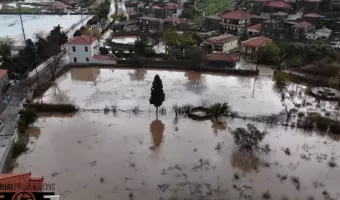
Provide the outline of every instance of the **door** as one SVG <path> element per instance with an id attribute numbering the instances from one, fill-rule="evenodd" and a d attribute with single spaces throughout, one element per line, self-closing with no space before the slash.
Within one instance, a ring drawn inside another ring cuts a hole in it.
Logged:
<path id="1" fill-rule="evenodd" d="M 77 63 L 77 59 L 78 58 L 74 57 L 74 62 Z"/>

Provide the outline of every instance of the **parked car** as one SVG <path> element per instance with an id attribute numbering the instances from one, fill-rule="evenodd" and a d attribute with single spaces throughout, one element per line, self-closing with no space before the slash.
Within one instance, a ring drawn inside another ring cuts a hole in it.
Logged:
<path id="1" fill-rule="evenodd" d="M 3 123 L 4 122 L 0 121 L 0 132 L 3 128 Z"/>

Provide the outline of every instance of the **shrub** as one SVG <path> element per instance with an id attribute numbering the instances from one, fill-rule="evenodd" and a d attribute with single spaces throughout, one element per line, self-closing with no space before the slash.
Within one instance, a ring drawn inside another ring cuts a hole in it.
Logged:
<path id="1" fill-rule="evenodd" d="M 259 144 L 264 138 L 267 133 L 266 131 L 259 131 L 255 126 L 251 124 L 247 124 L 247 129 L 240 127 L 232 131 L 232 133 L 234 136 L 234 140 L 241 150 L 252 151 L 250 150 L 255 150 L 259 151 L 260 150 L 265 153 L 269 153 L 270 151 L 269 145 L 266 145 L 263 147 Z"/>
<path id="2" fill-rule="evenodd" d="M 224 104 L 218 103 L 216 103 L 210 107 L 207 112 L 208 113 L 212 115 L 215 119 L 217 119 L 222 116 L 224 115 L 228 115 L 231 111 L 230 106 L 229 107 L 228 103 L 222 103 Z"/>
<path id="3" fill-rule="evenodd" d="M 25 152 L 29 149 L 25 146 L 27 145 L 22 141 L 18 141 L 18 142 L 14 144 L 13 151 L 13 158 L 17 158 L 20 154 Z"/>
<path id="4" fill-rule="evenodd" d="M 290 81 L 290 77 L 285 73 L 280 71 L 276 71 L 275 75 L 274 76 L 274 80 L 275 80 L 277 84 L 282 85 L 284 85 Z"/>
<path id="5" fill-rule="evenodd" d="M 18 123 L 19 131 L 19 133 L 23 134 L 28 126 L 29 124 L 33 123 L 36 119 L 37 117 L 35 109 L 29 108 L 28 109 L 22 110 L 19 111 L 19 115 L 20 115 Z"/>

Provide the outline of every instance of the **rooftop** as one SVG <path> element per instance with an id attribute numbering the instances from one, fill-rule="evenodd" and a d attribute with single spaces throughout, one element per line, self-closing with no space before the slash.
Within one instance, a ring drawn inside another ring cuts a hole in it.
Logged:
<path id="1" fill-rule="evenodd" d="M 0 184 L 12 184 L 29 185 L 27 187 L 29 191 L 33 191 L 40 192 L 41 190 L 41 184 L 42 184 L 44 179 L 42 178 L 32 178 L 31 175 L 31 171 L 30 173 L 16 174 L 11 173 L 7 174 L 0 174 Z M 6 192 L 11 192 L 7 190 Z M 1 189 L 0 191 L 2 191 Z"/>
<path id="2" fill-rule="evenodd" d="M 237 57 L 236 57 L 232 55 L 230 55 L 226 53 L 212 53 L 208 55 L 207 54 L 207 59 L 210 60 L 217 61 L 215 60 L 220 61 L 227 61 L 232 62 L 237 60 Z"/>
<path id="3" fill-rule="evenodd" d="M 305 28 L 312 27 L 312 24 L 308 23 L 310 22 L 303 21 L 298 23 L 294 25 L 293 26 L 293 27 L 298 28 Z"/>
<path id="4" fill-rule="evenodd" d="M 322 1 L 323 0 L 305 0 L 305 2 L 307 2 L 318 3 Z"/>
<path id="5" fill-rule="evenodd" d="M 292 7 L 288 4 L 282 1 L 272 1 L 267 4 L 268 7 L 279 8 L 288 8 Z"/>
<path id="6" fill-rule="evenodd" d="M 256 24 L 248 27 L 248 29 L 260 30 L 262 26 L 262 24 L 260 23 L 258 24 Z"/>
<path id="7" fill-rule="evenodd" d="M 172 2 L 168 3 L 163 7 L 166 9 L 172 10 L 173 9 L 182 9 L 183 7 L 184 6 L 180 4 L 170 3 Z"/>
<path id="8" fill-rule="evenodd" d="M 315 18 L 319 18 L 322 16 L 316 13 L 308 13 L 304 15 L 304 17 Z"/>
<path id="9" fill-rule="evenodd" d="M 252 38 L 248 40 L 241 42 L 242 47 L 243 46 L 252 47 L 259 47 L 267 45 L 267 44 L 272 42 L 272 39 L 262 36 L 260 36 L 258 37 Z"/>
<path id="10" fill-rule="evenodd" d="M 100 60 L 116 60 L 116 58 L 112 57 L 113 56 L 107 55 L 95 54 L 94 56 L 93 54 L 93 59 Z"/>
<path id="11" fill-rule="evenodd" d="M 95 37 L 91 37 L 82 35 L 82 36 L 77 37 L 70 40 L 69 40 L 67 44 L 80 45 L 84 45 L 93 44 L 97 39 Z"/>
<path id="12" fill-rule="evenodd" d="M 222 17 L 226 19 L 232 19 L 241 20 L 245 20 L 250 18 L 250 14 L 248 12 L 240 10 L 235 10 L 237 11 L 231 11 L 223 14 Z"/>
<path id="13" fill-rule="evenodd" d="M 289 14 L 284 12 L 279 11 L 279 12 L 272 13 L 271 15 L 278 16 L 284 16 Z"/>
<path id="14" fill-rule="evenodd" d="M 0 79 L 8 73 L 8 70 L 0 69 Z"/>
<path id="15" fill-rule="evenodd" d="M 225 35 L 222 35 L 209 38 L 205 41 L 206 44 L 215 45 L 222 45 L 226 43 L 230 42 L 234 40 L 238 40 L 236 39 L 238 38 L 233 35 L 229 34 Z"/>

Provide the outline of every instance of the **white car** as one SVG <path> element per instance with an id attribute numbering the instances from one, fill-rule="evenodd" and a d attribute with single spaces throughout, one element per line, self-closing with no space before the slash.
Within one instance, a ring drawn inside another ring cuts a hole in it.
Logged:
<path id="1" fill-rule="evenodd" d="M 316 34 L 309 33 L 305 35 L 306 39 L 313 40 L 321 39 L 320 38 L 320 36 Z"/>
<path id="2" fill-rule="evenodd" d="M 0 121 L 0 132 L 3 128 L 3 123 L 4 122 Z"/>

